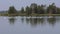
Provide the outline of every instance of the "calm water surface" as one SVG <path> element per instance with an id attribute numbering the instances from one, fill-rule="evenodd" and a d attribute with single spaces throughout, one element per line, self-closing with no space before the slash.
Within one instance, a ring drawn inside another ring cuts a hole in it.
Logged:
<path id="1" fill-rule="evenodd" d="M 40 17 L 35 17 L 29 18 L 31 17 L 27 17 L 23 16 L 25 17 L 21 16 L 23 17 L 19 16 L 13 17 L 4 16 L 0 16 L 0 34 L 60 34 L 60 16 L 55 16 L 51 18 L 46 16 Z"/>

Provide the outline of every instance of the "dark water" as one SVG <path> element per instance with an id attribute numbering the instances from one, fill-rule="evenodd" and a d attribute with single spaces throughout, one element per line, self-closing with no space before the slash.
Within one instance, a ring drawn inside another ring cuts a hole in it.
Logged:
<path id="1" fill-rule="evenodd" d="M 51 18 L 46 16 L 40 17 L 33 17 L 31 18 L 23 16 L 21 17 L 22 16 L 12 17 L 4 16 L 0 16 L 0 34 L 60 34 L 60 16 L 56 16 L 52 17 Z"/>

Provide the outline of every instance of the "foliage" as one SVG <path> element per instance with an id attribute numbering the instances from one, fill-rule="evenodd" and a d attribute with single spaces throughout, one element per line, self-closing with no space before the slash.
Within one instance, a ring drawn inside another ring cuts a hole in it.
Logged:
<path id="1" fill-rule="evenodd" d="M 12 14 L 17 13 L 17 12 L 14 6 L 10 6 L 8 12 L 10 14 Z"/>
<path id="2" fill-rule="evenodd" d="M 47 7 L 44 5 L 37 5 L 36 3 L 32 3 L 30 6 L 26 6 L 24 11 L 24 7 L 23 6 L 19 12 L 13 7 L 15 6 L 10 6 L 8 12 L 10 14 L 12 14 L 17 13 L 17 12 L 22 14 L 22 13 L 27 15 L 34 14 L 46 14 L 44 13 L 51 14 L 60 14 L 60 8 L 56 7 L 55 3 L 53 3 Z"/>
<path id="3" fill-rule="evenodd" d="M 21 10 L 21 13 L 24 13 L 24 8 L 22 6 Z"/>

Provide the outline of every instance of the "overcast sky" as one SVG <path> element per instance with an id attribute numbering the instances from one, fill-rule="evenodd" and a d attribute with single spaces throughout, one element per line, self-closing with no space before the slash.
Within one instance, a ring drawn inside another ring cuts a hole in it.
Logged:
<path id="1" fill-rule="evenodd" d="M 47 6 L 52 3 L 55 3 L 56 6 L 60 7 L 60 0 L 0 0 L 0 11 L 4 10 L 8 10 L 10 6 L 15 6 L 15 8 L 19 10 L 21 7 L 25 7 L 31 4 L 31 3 L 35 3 L 39 5 L 42 4 L 46 5 L 44 4 L 48 5 Z"/>

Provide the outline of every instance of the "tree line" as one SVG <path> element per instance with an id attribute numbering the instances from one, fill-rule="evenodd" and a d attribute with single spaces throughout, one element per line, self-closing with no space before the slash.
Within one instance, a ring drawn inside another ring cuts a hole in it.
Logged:
<path id="1" fill-rule="evenodd" d="M 28 14 L 26 15 L 35 14 L 60 14 L 60 8 L 58 7 L 56 7 L 55 3 L 53 3 L 50 5 L 46 7 L 46 5 L 37 5 L 36 3 L 32 3 L 30 6 L 26 6 L 24 10 L 24 7 L 21 8 L 21 10 L 17 11 L 14 6 L 10 6 L 8 12 L 8 14 Z"/>

